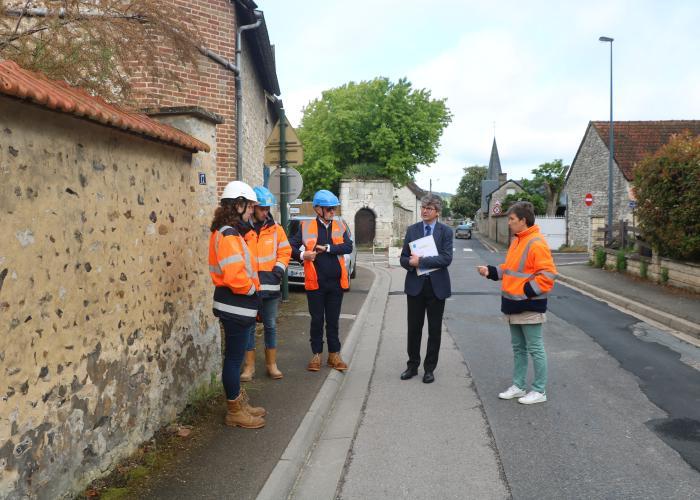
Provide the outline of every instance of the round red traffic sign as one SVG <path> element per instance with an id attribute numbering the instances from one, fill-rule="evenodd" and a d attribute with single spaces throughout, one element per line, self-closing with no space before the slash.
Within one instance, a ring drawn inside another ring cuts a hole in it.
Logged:
<path id="1" fill-rule="evenodd" d="M 586 205 L 589 206 L 591 206 L 593 202 L 593 196 L 591 193 L 587 193 L 584 200 Z"/>

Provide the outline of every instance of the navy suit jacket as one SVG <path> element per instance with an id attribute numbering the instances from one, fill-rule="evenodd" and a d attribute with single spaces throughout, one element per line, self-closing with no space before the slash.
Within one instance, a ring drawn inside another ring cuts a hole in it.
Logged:
<path id="1" fill-rule="evenodd" d="M 433 234 L 438 252 L 438 256 L 428 257 L 423 257 L 419 260 L 422 268 L 438 268 L 429 274 L 434 294 L 439 299 L 443 300 L 451 296 L 451 285 L 447 267 L 451 264 L 453 256 L 453 232 L 451 228 L 437 221 Z M 418 277 L 415 267 L 409 266 L 408 262 L 411 255 L 409 243 L 425 236 L 424 223 L 421 221 L 408 227 L 400 259 L 401 266 L 407 270 L 404 290 L 407 295 L 416 296 L 421 293 L 425 280 L 428 279 L 428 273 Z"/>

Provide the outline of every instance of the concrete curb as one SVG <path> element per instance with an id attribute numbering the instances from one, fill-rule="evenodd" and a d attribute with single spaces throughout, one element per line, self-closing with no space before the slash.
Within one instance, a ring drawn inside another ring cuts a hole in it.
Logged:
<path id="1" fill-rule="evenodd" d="M 565 284 L 569 284 L 586 292 L 602 300 L 607 301 L 636 313 L 647 317 L 667 327 L 700 339 L 700 325 L 673 315 L 653 308 L 638 302 L 604 290 L 580 280 L 566 276 L 560 273 L 557 280 Z"/>
<path id="2" fill-rule="evenodd" d="M 388 289 L 387 279 L 380 279 L 379 273 L 384 274 L 381 270 L 357 263 L 364 269 L 374 274 L 375 278 L 367 297 L 346 340 L 343 345 L 341 353 L 343 357 L 350 366 L 347 375 L 334 370 L 330 371 L 323 385 L 308 411 L 281 457 L 257 496 L 257 500 L 276 500 L 288 498 L 292 492 L 296 482 L 315 444 L 319 439 L 324 429 L 324 421 L 331 411 L 334 403 L 346 376 L 353 373 L 353 364 L 355 351 L 368 318 L 368 311 L 375 302 L 382 299 L 382 290 Z M 344 459 L 341 468 L 341 472 L 344 464 Z"/>

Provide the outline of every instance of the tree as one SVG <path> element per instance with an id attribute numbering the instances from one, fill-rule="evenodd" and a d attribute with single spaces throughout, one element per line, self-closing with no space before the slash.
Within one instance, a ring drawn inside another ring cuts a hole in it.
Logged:
<path id="1" fill-rule="evenodd" d="M 452 216 L 451 201 L 443 198 L 442 209 L 440 214 L 441 218 L 449 218 Z"/>
<path id="2" fill-rule="evenodd" d="M 508 195 L 503 199 L 502 206 L 502 213 L 505 213 L 515 202 L 522 201 L 530 201 L 533 205 L 535 215 L 546 215 L 547 203 L 542 195 L 526 191 Z"/>
<path id="3" fill-rule="evenodd" d="M 378 166 L 377 174 L 392 181 L 396 186 L 405 185 L 418 172 L 418 165 L 428 165 L 436 160 L 440 136 L 452 118 L 443 99 L 432 99 L 429 91 L 424 89 L 415 90 L 405 78 L 393 84 L 388 78 L 377 78 L 371 81 L 353 82 L 323 92 L 321 97 L 306 105 L 298 133 L 305 150 L 305 163 L 299 169 L 304 179 L 303 197 L 308 198 L 318 189 L 329 189 L 337 193 L 339 181 L 351 165 L 368 164 Z"/>
<path id="4" fill-rule="evenodd" d="M 639 162 L 634 171 L 634 184 L 638 205 L 637 212 L 644 237 L 660 255 L 678 259 L 700 261 L 700 176 L 700 136 L 694 137 L 687 133 L 674 136 L 654 154 Z"/>
<path id="5" fill-rule="evenodd" d="M 464 174 L 461 179 L 458 187 L 457 192 L 451 201 L 451 208 L 455 216 L 466 217 L 473 217 L 476 212 L 481 206 L 481 181 L 486 179 L 489 169 L 485 166 L 476 166 L 464 167 Z"/>
<path id="6" fill-rule="evenodd" d="M 155 0 L 44 0 L 39 2 L 27 0 L 10 7 L 4 0 L 0 5 L 0 59 L 13 60 L 26 69 L 43 73 L 52 79 L 64 80 L 110 102 L 128 102 L 132 94 L 131 77 L 147 66 L 150 74 L 177 82 L 183 81 L 178 74 L 187 64 L 197 69 L 198 44 L 194 27 L 187 21 L 184 8 L 163 8 L 162 2 Z"/>
<path id="7" fill-rule="evenodd" d="M 539 185 L 544 189 L 544 197 L 546 201 L 546 215 L 551 216 L 556 215 L 557 206 L 562 192 L 569 167 L 564 165 L 561 159 L 556 159 L 551 162 L 545 163 L 532 170 L 534 178 L 527 186 L 526 190 L 533 194 Z"/>

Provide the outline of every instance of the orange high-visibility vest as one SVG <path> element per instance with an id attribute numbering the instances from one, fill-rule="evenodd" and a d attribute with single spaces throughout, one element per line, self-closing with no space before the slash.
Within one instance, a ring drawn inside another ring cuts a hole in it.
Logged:
<path id="1" fill-rule="evenodd" d="M 314 251 L 318 238 L 318 222 L 316 218 L 302 222 L 302 239 L 304 246 L 308 251 Z M 305 290 L 315 290 L 319 289 L 317 272 L 313 262 L 308 260 L 304 260 L 305 286 Z M 334 219 L 331 225 L 331 242 L 336 245 L 344 243 L 343 235 L 346 230 L 345 224 Z M 343 290 L 349 290 L 349 281 L 344 255 L 337 255 L 341 270 L 340 285 Z"/>
<path id="2" fill-rule="evenodd" d="M 211 232 L 209 246 L 209 270 L 215 289 L 213 306 L 215 313 L 222 312 L 239 319 L 254 321 L 258 311 L 256 292 L 260 286 L 254 254 L 250 250 L 245 240 L 236 229 L 229 226 L 224 226 L 218 230 Z"/>
<path id="3" fill-rule="evenodd" d="M 504 263 L 497 268 L 498 276 L 502 281 L 502 298 L 510 301 L 539 300 L 546 299 L 548 293 L 553 287 L 557 272 L 550 250 L 537 225 L 534 225 L 517 234 L 511 243 Z M 528 282 L 535 295 L 528 297 L 525 292 L 525 287 Z"/>
<path id="4" fill-rule="evenodd" d="M 257 237 L 254 243 L 260 283 L 260 295 L 263 297 L 274 297 L 280 295 L 280 283 L 281 281 L 273 271 L 277 268 L 284 272 L 288 265 L 291 258 L 292 252 L 291 246 L 283 229 L 278 223 L 266 224 L 260 230 L 259 235 L 255 231 L 251 231 Z"/>

